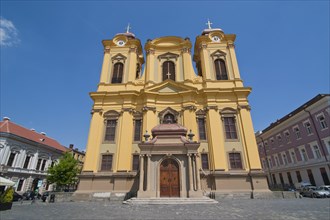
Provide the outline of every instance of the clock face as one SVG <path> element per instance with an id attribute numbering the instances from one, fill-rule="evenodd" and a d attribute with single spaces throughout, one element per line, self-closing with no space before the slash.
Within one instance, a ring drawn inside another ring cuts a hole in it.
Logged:
<path id="1" fill-rule="evenodd" d="M 220 42 L 220 38 L 217 36 L 213 36 L 212 39 L 213 42 Z"/>
<path id="2" fill-rule="evenodd" d="M 119 40 L 116 44 L 119 46 L 124 46 L 125 44 L 126 43 L 122 40 Z"/>

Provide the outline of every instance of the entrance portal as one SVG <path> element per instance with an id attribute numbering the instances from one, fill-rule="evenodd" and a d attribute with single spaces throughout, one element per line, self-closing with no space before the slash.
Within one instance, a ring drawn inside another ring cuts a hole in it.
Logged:
<path id="1" fill-rule="evenodd" d="M 161 163 L 160 168 L 160 197 L 180 197 L 180 189 L 179 172 L 179 168 L 178 164 L 175 160 L 171 159 L 166 159 Z"/>

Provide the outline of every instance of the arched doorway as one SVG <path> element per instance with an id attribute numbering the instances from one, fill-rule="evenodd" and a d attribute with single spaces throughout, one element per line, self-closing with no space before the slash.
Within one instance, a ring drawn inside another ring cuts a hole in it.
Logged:
<path id="1" fill-rule="evenodd" d="M 34 190 L 38 189 L 38 183 L 40 179 L 39 178 L 35 178 L 33 181 L 31 188 L 32 191 L 36 191 Z"/>
<path id="2" fill-rule="evenodd" d="M 160 168 L 160 197 L 180 197 L 180 187 L 179 172 L 179 168 L 178 164 L 175 160 L 168 158 L 170 159 L 166 159 L 161 163 Z"/>

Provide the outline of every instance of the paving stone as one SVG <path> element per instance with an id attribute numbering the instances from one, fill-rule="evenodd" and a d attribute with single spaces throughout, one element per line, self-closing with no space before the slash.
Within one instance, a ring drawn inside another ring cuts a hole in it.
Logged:
<path id="1" fill-rule="evenodd" d="M 253 220 L 257 219 L 292 220 L 326 220 L 330 219 L 330 199 L 317 199 L 303 198 L 301 199 L 241 199 L 229 199 L 217 200 L 220 202 L 216 204 L 154 205 L 127 205 L 116 202 L 106 201 L 100 202 L 96 201 L 88 202 L 65 202 L 45 203 L 38 201 L 31 205 L 31 201 L 15 202 L 11 210 L 0 212 L 1 220 L 14 219 L 24 219 L 28 220 L 41 219 L 118 219 L 211 219 L 249 219 Z"/>

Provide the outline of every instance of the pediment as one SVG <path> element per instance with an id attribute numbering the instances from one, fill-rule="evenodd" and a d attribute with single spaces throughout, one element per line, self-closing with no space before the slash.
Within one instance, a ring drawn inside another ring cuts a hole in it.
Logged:
<path id="1" fill-rule="evenodd" d="M 166 60 L 173 59 L 178 60 L 176 59 L 180 56 L 178 54 L 170 53 L 172 52 L 168 52 L 166 53 L 158 56 L 158 58 L 159 60 L 164 59 L 168 59 Z"/>
<path id="2" fill-rule="evenodd" d="M 183 92 L 194 91 L 198 90 L 196 88 L 177 83 L 171 80 L 165 80 L 165 81 L 159 84 L 157 84 L 145 89 L 146 93 L 148 90 L 149 92 L 162 93 L 174 93 L 172 94 Z"/>
<path id="3" fill-rule="evenodd" d="M 118 61 L 125 61 L 127 59 L 126 56 L 122 55 L 124 54 L 119 53 L 117 54 L 111 58 L 112 62 L 115 60 Z"/>
<path id="4" fill-rule="evenodd" d="M 215 58 L 226 57 L 226 53 L 220 50 L 218 50 L 214 52 L 211 54 L 211 57 Z"/>

